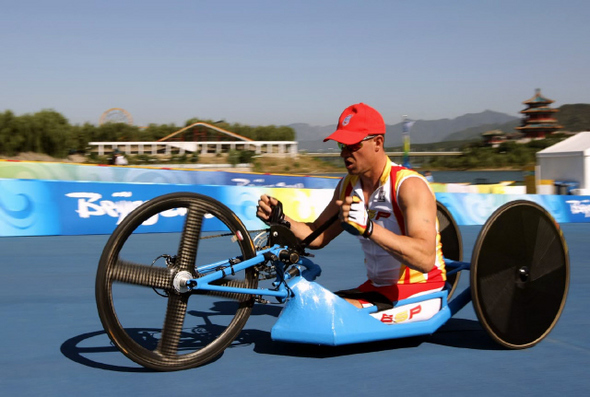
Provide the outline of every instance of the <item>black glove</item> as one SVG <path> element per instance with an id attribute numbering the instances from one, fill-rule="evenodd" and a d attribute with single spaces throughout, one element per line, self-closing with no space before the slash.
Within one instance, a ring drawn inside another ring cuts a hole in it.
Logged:
<path id="1" fill-rule="evenodd" d="M 285 220 L 285 215 L 283 211 L 283 207 L 281 202 L 278 199 L 276 205 L 271 205 L 271 213 L 268 220 L 265 220 L 259 217 L 262 221 L 268 225 L 273 224 L 271 223 L 280 224 L 290 228 L 290 222 Z"/>

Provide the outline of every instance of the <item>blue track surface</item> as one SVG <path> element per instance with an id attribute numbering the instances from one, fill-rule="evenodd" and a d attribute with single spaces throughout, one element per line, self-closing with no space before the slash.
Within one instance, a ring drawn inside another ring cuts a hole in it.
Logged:
<path id="1" fill-rule="evenodd" d="M 585 395 L 590 389 L 590 380 L 587 374 L 590 363 L 590 317 L 587 312 L 590 299 L 590 224 L 564 224 L 563 229 L 570 251 L 571 279 L 568 300 L 560 321 L 550 335 L 537 346 L 526 350 L 504 350 L 490 340 L 479 324 L 470 304 L 432 336 L 361 345 L 338 347 L 319 347 L 273 342 L 270 338 L 270 330 L 280 310 L 278 306 L 256 306 L 238 341 L 213 362 L 203 367 L 179 372 L 161 373 L 149 371 L 137 366 L 111 345 L 99 321 L 94 296 L 94 280 L 97 263 L 108 236 L 1 238 L 0 316 L 2 320 L 0 346 L 0 396 L 124 396 L 153 395 L 286 396 L 324 395 L 352 396 L 367 395 L 515 395 Z M 322 251 L 318 251 L 314 261 L 322 266 L 324 275 L 317 281 L 330 290 L 353 287 L 365 280 L 360 248 L 351 236 L 343 235 Z M 468 260 L 480 227 L 461 227 L 465 250 L 464 258 Z M 468 275 L 463 275 L 460 288 L 468 284 Z"/>

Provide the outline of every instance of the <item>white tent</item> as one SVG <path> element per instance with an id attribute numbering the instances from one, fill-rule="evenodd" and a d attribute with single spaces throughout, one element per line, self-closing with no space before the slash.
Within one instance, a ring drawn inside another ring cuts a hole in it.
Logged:
<path id="1" fill-rule="evenodd" d="M 574 194 L 585 195 L 590 195 L 590 131 L 578 133 L 571 137 L 536 153 L 537 163 L 537 180 L 554 180 L 557 185 L 560 182 L 576 182 L 579 190 L 571 192 Z"/>

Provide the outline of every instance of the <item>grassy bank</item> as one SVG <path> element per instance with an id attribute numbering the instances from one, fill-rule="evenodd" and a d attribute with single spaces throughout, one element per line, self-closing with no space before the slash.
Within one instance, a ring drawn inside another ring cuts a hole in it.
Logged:
<path id="1" fill-rule="evenodd" d="M 295 157 L 279 157 L 269 156 L 253 157 L 250 170 L 254 172 L 284 174 L 296 174 L 307 175 L 346 172 L 341 161 L 328 162 L 305 155 L 299 155 Z M 148 165 L 183 164 L 208 165 L 219 165 L 220 168 L 227 169 L 227 165 L 231 163 L 226 154 L 220 155 L 203 155 L 199 157 L 197 162 L 191 162 L 190 158 L 181 158 L 180 156 L 171 158 L 167 157 L 145 156 L 127 156 L 130 166 L 137 165 L 145 166 Z M 95 156 L 91 157 L 80 155 L 72 155 L 62 159 L 49 156 L 45 154 L 28 152 L 13 156 L 0 156 L 1 159 L 24 161 L 57 162 L 67 162 L 89 164 L 108 164 L 109 160 L 109 156 Z"/>

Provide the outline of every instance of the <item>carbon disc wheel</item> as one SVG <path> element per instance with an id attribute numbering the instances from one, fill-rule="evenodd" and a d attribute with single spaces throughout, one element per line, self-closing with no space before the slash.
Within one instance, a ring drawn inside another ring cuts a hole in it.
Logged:
<path id="1" fill-rule="evenodd" d="M 474 308 L 480 322 L 489 335 L 497 342 L 507 348 L 518 349 L 530 347 L 536 344 L 549 334 L 557 322 L 565 305 L 569 282 L 569 260 L 567 247 L 559 226 L 545 209 L 536 203 L 522 200 L 508 203 L 496 210 L 483 226 L 474 249 L 471 266 L 471 289 Z"/>
<path id="2" fill-rule="evenodd" d="M 98 311 L 103 327 L 114 344 L 130 359 L 143 366 L 160 371 L 180 370 L 195 367 L 213 360 L 238 337 L 251 312 L 254 301 L 251 295 L 196 294 L 182 287 L 182 279 L 200 277 L 199 266 L 239 256 L 244 259 L 252 258 L 256 253 L 251 237 L 242 223 L 229 208 L 209 197 L 193 193 L 173 193 L 156 198 L 145 203 L 128 215 L 116 229 L 106 244 L 98 267 L 96 281 L 96 299 Z M 219 283 L 242 288 L 256 288 L 258 281 L 255 270 L 250 268 L 245 271 L 228 275 Z M 211 243 L 202 232 L 203 225 L 213 223 L 216 230 L 229 230 L 224 240 Z M 145 227 L 160 222 L 176 222 L 177 233 L 146 233 Z"/>
<path id="3" fill-rule="evenodd" d="M 442 249 L 444 258 L 456 261 L 462 261 L 463 253 L 462 238 L 458 227 L 450 211 L 441 203 L 437 201 L 437 217 L 439 224 L 439 232 L 441 237 Z M 460 277 L 460 272 L 455 273 L 447 276 L 447 281 L 449 288 L 448 299 L 450 299 L 457 287 Z"/>

